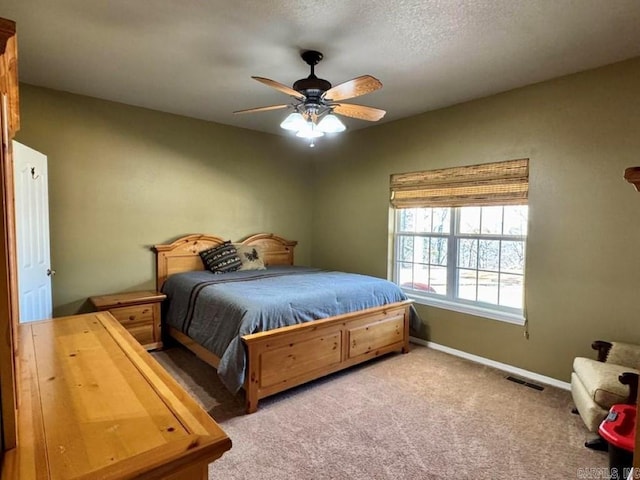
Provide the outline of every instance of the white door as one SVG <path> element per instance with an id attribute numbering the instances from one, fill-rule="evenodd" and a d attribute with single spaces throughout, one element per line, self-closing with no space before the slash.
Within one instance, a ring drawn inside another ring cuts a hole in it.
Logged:
<path id="1" fill-rule="evenodd" d="M 15 203 L 16 217 L 16 234 L 18 273 L 19 301 L 20 322 L 33 321 L 52 317 L 51 277 L 55 272 L 51 270 L 50 261 L 48 192 L 47 158 L 45 155 L 17 142 L 13 141 Z"/>

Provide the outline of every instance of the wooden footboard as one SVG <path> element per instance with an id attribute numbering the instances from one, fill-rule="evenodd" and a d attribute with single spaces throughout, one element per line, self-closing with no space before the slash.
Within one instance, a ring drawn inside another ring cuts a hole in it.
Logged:
<path id="1" fill-rule="evenodd" d="M 396 351 L 409 352 L 409 320 L 411 300 L 396 303 L 324 319 L 241 337 L 247 349 L 247 374 L 245 382 L 247 413 L 255 412 L 260 399 L 363 362 L 384 354 Z"/>
<path id="2" fill-rule="evenodd" d="M 411 299 L 351 313 L 254 334 L 242 337 L 247 353 L 247 370 L 245 384 L 247 413 L 255 412 L 260 399 L 393 351 L 409 352 L 409 322 Z M 203 268 L 199 252 L 224 242 L 221 237 L 203 234 L 193 234 L 177 239 L 171 244 L 153 246 L 156 256 L 157 287 L 159 291 L 169 275 Z M 260 248 L 266 265 L 293 265 L 293 248 L 297 243 L 272 234 L 263 233 L 250 236 L 240 243 Z M 204 361 L 217 368 L 220 359 L 179 331 L 165 325 L 163 331 L 188 348 Z"/>
<path id="3" fill-rule="evenodd" d="M 242 337 L 247 353 L 247 367 L 245 383 L 246 411 L 251 414 L 257 410 L 259 400 L 266 397 L 371 359 L 395 351 L 409 352 L 409 321 L 411 300 L 407 300 L 338 316 L 244 336 Z M 166 332 L 201 359 L 215 368 L 219 365 L 219 358 L 176 329 L 168 326 Z"/>

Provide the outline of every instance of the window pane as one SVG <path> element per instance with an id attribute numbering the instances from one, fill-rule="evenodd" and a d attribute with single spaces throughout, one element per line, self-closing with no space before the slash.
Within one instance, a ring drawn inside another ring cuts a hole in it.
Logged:
<path id="1" fill-rule="evenodd" d="M 502 272 L 519 273 L 524 273 L 524 242 L 516 241 L 502 241 L 501 250 L 501 265 L 500 269 Z"/>
<path id="2" fill-rule="evenodd" d="M 502 274 L 500 277 L 500 305 L 519 309 L 523 308 L 523 276 L 519 275 L 512 275 Z"/>
<path id="3" fill-rule="evenodd" d="M 445 295 L 447 294 L 447 271 L 446 267 L 433 266 L 430 268 L 429 285 L 434 291 L 434 293 Z"/>
<path id="4" fill-rule="evenodd" d="M 459 239 L 458 256 L 458 267 L 465 268 L 477 268 L 477 256 L 478 240 L 474 239 Z"/>
<path id="5" fill-rule="evenodd" d="M 421 263 L 425 264 L 429 263 L 429 237 L 414 237 L 414 241 L 413 252 L 414 254 L 413 261 L 417 263 Z"/>
<path id="6" fill-rule="evenodd" d="M 430 243 L 431 247 L 430 258 L 430 263 L 436 265 L 447 266 L 447 239 L 439 237 L 432 238 Z"/>
<path id="7" fill-rule="evenodd" d="M 478 271 L 478 296 L 477 300 L 483 302 L 495 304 L 498 304 L 498 292 L 499 286 L 497 273 Z"/>
<path id="8" fill-rule="evenodd" d="M 479 245 L 478 268 L 480 269 L 498 271 L 499 269 L 499 257 L 500 241 L 496 240 L 480 240 Z"/>
<path id="9" fill-rule="evenodd" d="M 420 208 L 416 210 L 416 232 L 431 232 L 431 220 L 432 208 Z"/>
<path id="10" fill-rule="evenodd" d="M 481 207 L 461 207 L 460 210 L 460 224 L 459 229 L 460 233 L 467 234 L 476 234 L 480 233 L 480 215 Z"/>
<path id="11" fill-rule="evenodd" d="M 402 232 L 415 232 L 415 225 L 416 209 L 402 209 L 398 211 L 400 216 L 399 225 L 399 230 Z"/>
<path id="12" fill-rule="evenodd" d="M 429 269 L 428 265 L 424 265 L 414 264 L 413 269 L 413 280 L 414 288 L 420 284 L 429 284 Z"/>
<path id="13" fill-rule="evenodd" d="M 410 236 L 399 236 L 398 238 L 397 253 L 396 251 L 397 258 L 395 259 L 402 261 L 412 261 L 413 257 L 413 248 L 414 238 Z"/>
<path id="14" fill-rule="evenodd" d="M 433 223 L 433 227 L 432 231 L 436 233 L 450 233 L 450 218 L 451 208 L 432 208 Z"/>
<path id="15" fill-rule="evenodd" d="M 458 296 L 463 299 L 475 301 L 476 299 L 477 275 L 477 270 L 458 269 Z"/>
<path id="16" fill-rule="evenodd" d="M 492 206 L 490 207 L 482 207 L 481 220 L 481 234 L 491 234 L 498 235 L 502 234 L 502 216 L 503 206 Z"/>
<path id="17" fill-rule="evenodd" d="M 396 268 L 397 268 L 398 282 L 401 286 L 406 286 L 410 287 L 412 283 L 413 275 L 413 266 L 411 263 L 404 262 L 400 263 L 397 263 Z"/>
<path id="18" fill-rule="evenodd" d="M 504 227 L 503 231 L 505 235 L 527 235 L 528 206 L 504 206 Z"/>

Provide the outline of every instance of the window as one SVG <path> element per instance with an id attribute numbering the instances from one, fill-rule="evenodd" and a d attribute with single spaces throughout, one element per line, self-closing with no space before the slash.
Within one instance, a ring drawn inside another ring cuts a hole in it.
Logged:
<path id="1" fill-rule="evenodd" d="M 473 166 L 391 175 L 391 203 L 395 210 L 393 269 L 393 278 L 409 296 L 420 302 L 495 319 L 524 324 L 525 258 L 528 216 L 528 159 Z"/>
<path id="2" fill-rule="evenodd" d="M 525 252 L 528 206 L 512 206 L 459 207 L 455 208 L 416 208 L 396 210 L 394 279 L 410 296 L 429 303 L 445 306 L 450 303 L 457 303 L 463 312 L 487 314 L 487 310 L 495 312 L 489 317 L 518 322 L 523 314 Z"/>

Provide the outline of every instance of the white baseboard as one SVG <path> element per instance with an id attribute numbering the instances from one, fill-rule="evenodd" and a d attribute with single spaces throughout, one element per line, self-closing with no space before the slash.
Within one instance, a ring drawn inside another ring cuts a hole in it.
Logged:
<path id="1" fill-rule="evenodd" d="M 570 384 L 553 378 L 532 372 L 523 369 L 499 362 L 475 355 L 459 350 L 415 337 L 410 337 L 411 342 L 421 345 L 472 361 L 478 363 L 498 369 L 506 372 L 511 373 L 530 380 L 559 388 L 565 390 L 570 390 Z"/>

